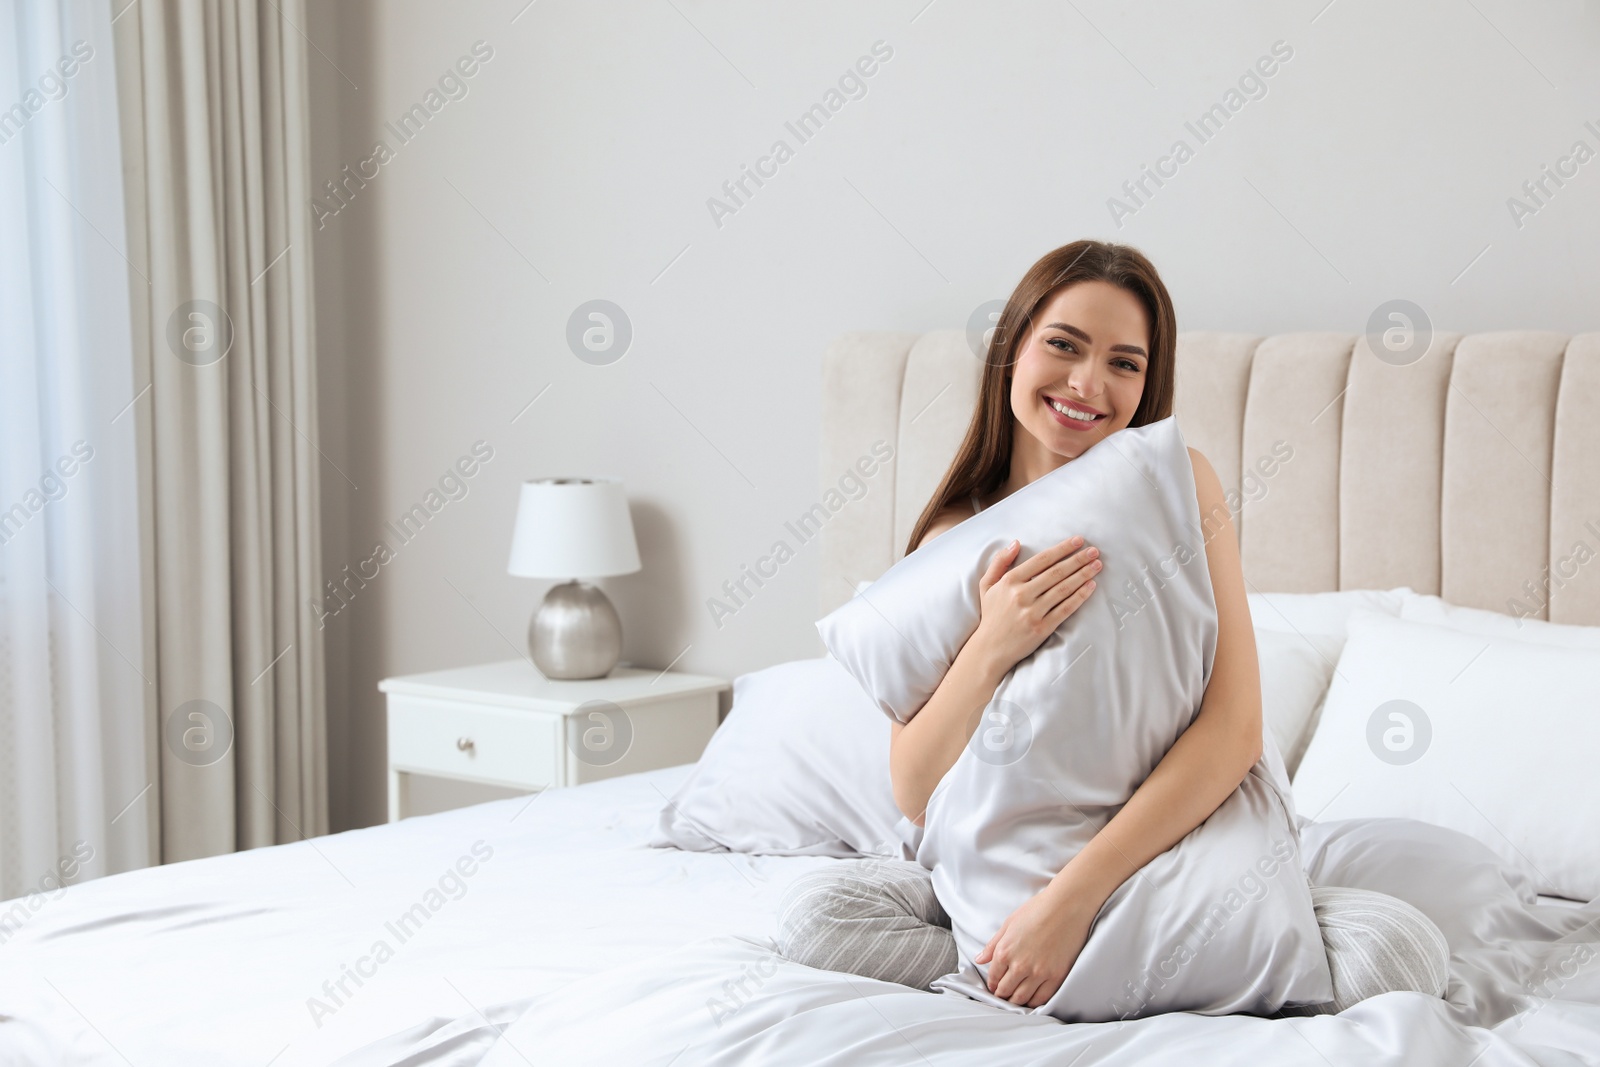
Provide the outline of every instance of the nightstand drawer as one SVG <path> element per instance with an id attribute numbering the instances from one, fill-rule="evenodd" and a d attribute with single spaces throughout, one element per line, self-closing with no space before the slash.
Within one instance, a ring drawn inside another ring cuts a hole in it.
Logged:
<path id="1" fill-rule="evenodd" d="M 391 693 L 388 701 L 390 764 L 395 769 L 537 788 L 563 784 L 562 720 L 560 716 L 518 709 L 501 709 Z"/>

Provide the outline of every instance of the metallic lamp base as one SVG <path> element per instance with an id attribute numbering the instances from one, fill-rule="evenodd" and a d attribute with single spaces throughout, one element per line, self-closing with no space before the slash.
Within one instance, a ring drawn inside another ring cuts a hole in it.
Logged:
<path id="1" fill-rule="evenodd" d="M 620 619 L 609 599 L 599 587 L 575 579 L 552 587 L 530 622 L 529 649 L 535 665 L 546 678 L 573 680 L 605 677 L 620 659 L 622 632 Z"/>

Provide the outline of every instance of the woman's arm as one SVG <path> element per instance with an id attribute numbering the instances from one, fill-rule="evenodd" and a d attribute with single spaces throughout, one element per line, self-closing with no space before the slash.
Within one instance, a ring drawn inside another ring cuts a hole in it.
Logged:
<path id="1" fill-rule="evenodd" d="M 1011 915 L 974 960 L 989 965 L 989 991 L 1014 1003 L 1038 1007 L 1057 991 L 1088 938 L 1089 927 L 1108 897 L 1132 874 L 1187 835 L 1214 812 L 1240 784 L 1261 754 L 1263 741 L 1259 667 L 1236 538 L 1218 477 L 1202 454 L 1190 448 L 1205 539 L 1205 554 L 1218 614 L 1218 635 L 1212 671 L 1198 715 L 1124 806 L 1042 891 Z"/>
<path id="2" fill-rule="evenodd" d="M 976 711 L 988 705 L 1006 670 L 998 669 L 971 639 L 964 645 L 931 696 L 909 723 L 891 722 L 890 772 L 894 798 L 899 809 L 917 826 L 923 826 L 927 803 L 938 783 L 955 763 L 977 723 Z M 962 521 L 954 510 L 934 521 L 918 544 L 917 548 Z"/>
<path id="3" fill-rule="evenodd" d="M 1094 911 L 1133 873 L 1187 835 L 1213 813 L 1240 784 L 1262 753 L 1262 710 L 1259 664 L 1234 528 L 1219 479 L 1204 455 L 1190 448 L 1205 539 L 1205 554 L 1217 609 L 1218 631 L 1213 667 L 1199 713 L 1125 805 L 1061 871 L 1047 889 L 1078 898 Z"/>
<path id="4" fill-rule="evenodd" d="M 932 694 L 908 724 L 891 723 L 890 777 L 897 806 L 915 825 L 923 826 L 928 799 L 960 755 L 1002 679 L 1020 659 L 1032 653 L 1086 599 L 1094 587 L 1091 577 L 1100 567 L 1093 546 L 1079 547 L 1080 538 L 1071 537 L 1013 566 L 1021 545 L 1016 541 L 993 554 L 979 580 L 981 619 Z M 933 525 L 918 546 L 956 522 L 951 517 Z"/>
<path id="5" fill-rule="evenodd" d="M 977 724 L 979 710 L 987 706 L 1009 667 L 998 667 L 971 640 L 960 651 L 936 689 L 909 723 L 891 722 L 890 771 L 895 801 L 900 810 L 917 826 L 923 826 L 928 801 L 940 781 L 958 759 Z"/>

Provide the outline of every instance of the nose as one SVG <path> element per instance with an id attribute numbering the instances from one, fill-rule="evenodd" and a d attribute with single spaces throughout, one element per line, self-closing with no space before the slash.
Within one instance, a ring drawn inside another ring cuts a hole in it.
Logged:
<path id="1" fill-rule="evenodd" d="M 1092 404 L 1101 391 L 1098 369 L 1093 366 L 1080 364 L 1069 371 L 1068 382 L 1073 399 Z"/>

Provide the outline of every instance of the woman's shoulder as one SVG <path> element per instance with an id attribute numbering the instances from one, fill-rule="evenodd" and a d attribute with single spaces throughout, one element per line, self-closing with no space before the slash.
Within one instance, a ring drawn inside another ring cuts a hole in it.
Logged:
<path id="1" fill-rule="evenodd" d="M 935 515 L 917 546 L 919 548 L 927 544 L 930 540 L 973 516 L 971 504 L 961 501 L 947 506 Z"/>
<path id="2" fill-rule="evenodd" d="M 1203 515 L 1218 505 L 1225 507 L 1225 496 L 1219 478 L 1211 464 L 1202 452 L 1192 447 L 1187 448 L 1192 466 L 1198 501 Z"/>

